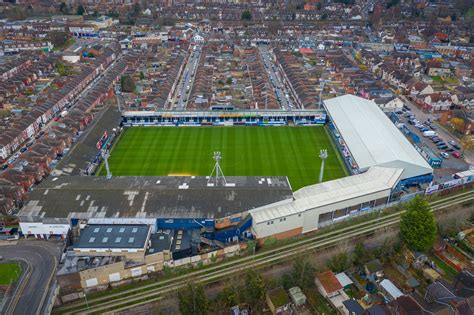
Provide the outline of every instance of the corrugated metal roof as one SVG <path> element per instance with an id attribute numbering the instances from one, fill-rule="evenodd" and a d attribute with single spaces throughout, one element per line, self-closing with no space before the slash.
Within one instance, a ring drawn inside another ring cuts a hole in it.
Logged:
<path id="1" fill-rule="evenodd" d="M 365 169 L 372 166 L 383 166 L 404 169 L 403 179 L 432 173 L 433 169 L 415 149 L 405 137 L 374 102 L 363 98 L 349 94 L 324 101 L 325 106 L 334 123 L 360 169 Z"/>

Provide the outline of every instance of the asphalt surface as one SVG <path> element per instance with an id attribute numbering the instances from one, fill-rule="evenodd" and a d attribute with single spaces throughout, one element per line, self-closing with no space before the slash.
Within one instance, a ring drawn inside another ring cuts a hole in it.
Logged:
<path id="1" fill-rule="evenodd" d="M 401 122 L 415 134 L 419 137 L 421 142 L 428 146 L 434 153 L 441 157 L 441 152 L 445 152 L 448 153 L 448 158 L 443 158 L 442 168 L 451 170 L 451 174 L 453 172 L 465 171 L 464 170 L 468 169 L 468 164 L 462 159 L 455 158 L 450 152 L 446 152 L 446 150 L 442 150 L 438 149 L 436 145 L 430 138 L 423 136 L 423 133 L 416 127 L 408 123 L 408 118 L 399 115 Z M 436 129 L 435 131 L 442 140 L 450 147 L 453 147 L 447 143 L 453 138 L 441 134 L 441 128 L 436 125 Z M 437 169 L 435 169 L 435 174 L 440 175 L 439 177 L 442 178 L 445 172 L 441 172 Z M 423 119 L 417 115 L 415 115 L 420 122 L 424 124 L 425 120 L 421 120 Z M 457 141 L 454 142 L 458 143 Z"/>
<path id="2" fill-rule="evenodd" d="M 83 172 L 98 154 L 98 150 L 96 147 L 97 142 L 106 130 L 110 136 L 113 132 L 113 128 L 117 128 L 120 124 L 121 114 L 115 105 L 110 105 L 96 117 L 94 119 L 92 123 L 86 129 L 73 146 L 68 154 L 60 161 L 56 167 L 56 170 L 62 174 L 71 175 L 81 175 Z"/>
<path id="3" fill-rule="evenodd" d="M 194 80 L 200 58 L 201 54 L 201 50 L 200 46 L 196 44 L 190 53 L 187 63 L 183 71 L 183 74 L 177 86 L 173 106 L 175 108 L 182 110 L 186 109 L 189 98 L 194 82 Z"/>
<path id="4" fill-rule="evenodd" d="M 454 141 L 459 145 L 459 140 L 455 138 L 452 134 L 444 130 L 436 123 L 436 119 L 441 115 L 437 114 L 429 113 L 423 111 L 417 106 L 414 104 L 407 98 L 403 95 L 399 96 L 410 109 L 411 113 L 415 115 L 417 119 L 423 123 L 430 118 L 435 122 L 437 128 L 436 131 L 439 138 L 443 139 L 444 142 L 448 143 L 448 141 Z M 474 163 L 474 151 L 469 151 L 464 153 L 464 155 L 467 163 Z"/>
<path id="5" fill-rule="evenodd" d="M 29 267 L 28 274 L 20 278 L 22 282 L 17 285 L 16 294 L 20 294 L 18 299 L 15 303 L 15 297 L 7 301 L 5 308 L 1 314 L 29 315 L 40 313 L 47 295 L 47 292 L 54 276 L 58 259 L 61 253 L 63 242 L 50 240 L 51 241 L 29 240 L 25 241 L 19 241 L 14 245 L 8 245 L 0 246 L 0 256 L 3 256 L 3 261 L 20 261 L 25 262 Z M 5 310 L 11 310 L 13 306 L 13 312 L 11 313 Z"/>
<path id="6" fill-rule="evenodd" d="M 295 107 L 290 97 L 291 93 L 286 88 L 283 82 L 283 78 L 281 76 L 277 71 L 277 67 L 271 59 L 268 47 L 263 45 L 259 45 L 258 48 L 261 55 L 270 80 L 270 83 L 275 92 L 275 93 L 278 98 L 281 109 L 286 110 L 291 110 Z"/>

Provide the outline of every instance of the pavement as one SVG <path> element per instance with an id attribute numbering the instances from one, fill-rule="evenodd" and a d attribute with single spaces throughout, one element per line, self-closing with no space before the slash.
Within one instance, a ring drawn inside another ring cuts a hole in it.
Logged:
<path id="1" fill-rule="evenodd" d="M 16 244 L 0 246 L 0 256 L 3 256 L 3 261 L 17 261 L 27 265 L 26 273 L 20 277 L 20 281 L 17 285 L 14 296 L 6 301 L 5 308 L 1 310 L 1 314 L 27 315 L 36 314 L 40 314 L 44 305 L 50 285 L 54 277 L 59 258 L 62 252 L 64 242 L 51 240 L 47 241 L 41 240 L 19 240 Z"/>

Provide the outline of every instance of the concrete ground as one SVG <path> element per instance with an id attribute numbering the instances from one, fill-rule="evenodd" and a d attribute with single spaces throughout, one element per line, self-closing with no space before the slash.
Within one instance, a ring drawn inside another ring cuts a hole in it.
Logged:
<path id="1" fill-rule="evenodd" d="M 4 308 L 1 312 L 3 314 L 28 315 L 35 314 L 40 314 L 44 305 L 49 288 L 53 282 L 59 257 L 60 257 L 65 242 L 51 240 L 47 241 L 33 240 L 20 240 L 20 241 L 7 244 L 0 246 L 0 254 L 5 262 L 12 261 L 20 262 L 26 267 L 15 289 L 13 296 L 7 299 Z"/>
<path id="2" fill-rule="evenodd" d="M 112 134 L 112 129 L 118 127 L 120 123 L 121 115 L 115 104 L 109 106 L 95 117 L 91 125 L 89 125 L 73 146 L 70 151 L 58 164 L 56 168 L 56 174 L 75 175 L 81 175 L 83 171 L 87 168 L 89 162 L 91 162 L 98 153 L 96 146 L 96 144 L 106 130 L 109 135 Z"/>

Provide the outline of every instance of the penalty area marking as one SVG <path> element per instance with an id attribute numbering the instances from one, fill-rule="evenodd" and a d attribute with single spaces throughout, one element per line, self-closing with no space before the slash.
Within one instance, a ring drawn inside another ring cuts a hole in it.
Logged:
<path id="1" fill-rule="evenodd" d="M 193 176 L 193 174 L 187 173 L 170 173 L 166 176 Z"/>

